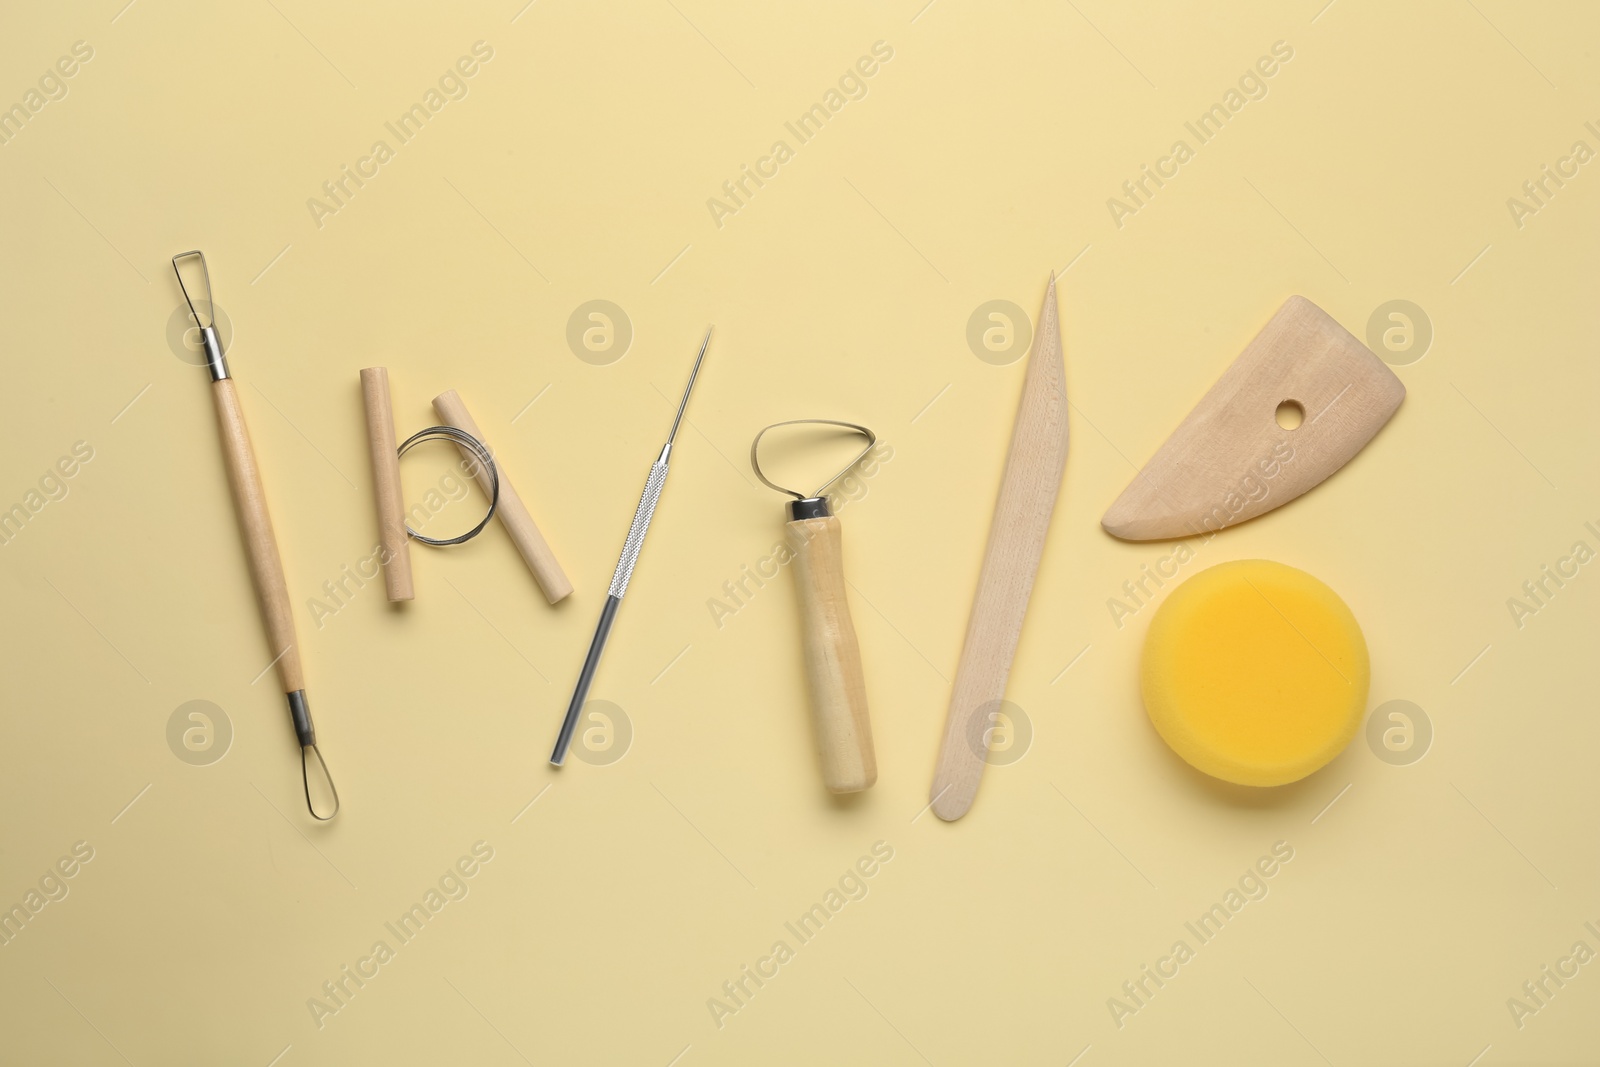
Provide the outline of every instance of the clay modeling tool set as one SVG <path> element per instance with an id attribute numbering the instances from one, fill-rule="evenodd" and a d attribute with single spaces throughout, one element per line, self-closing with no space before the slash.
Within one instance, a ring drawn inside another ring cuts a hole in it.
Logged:
<path id="1" fill-rule="evenodd" d="M 1068 447 L 1067 401 L 1054 278 L 1052 274 L 1034 338 L 973 606 L 955 679 L 931 791 L 931 810 L 948 822 L 964 815 L 974 800 L 986 762 L 993 723 L 999 713 L 1065 467 Z"/>
<path id="2" fill-rule="evenodd" d="M 225 462 L 244 538 L 250 568 L 266 624 L 276 671 L 286 698 L 302 757 L 302 776 L 308 810 L 315 819 L 330 821 L 339 811 L 339 796 L 318 745 L 305 688 L 299 647 L 286 580 L 266 502 L 265 493 L 234 380 L 229 370 L 215 325 L 209 272 L 203 253 L 197 250 L 174 255 L 172 265 L 199 331 L 212 386 Z M 204 286 L 203 317 L 183 277 L 179 262 L 191 257 L 198 259 Z M 319 793 L 327 794 L 320 804 L 312 800 L 312 758 L 319 769 Z"/>
<path id="3" fill-rule="evenodd" d="M 750 459 L 756 476 L 766 486 L 796 498 L 789 503 L 786 530 L 801 604 L 803 649 L 811 701 L 812 718 L 824 784 L 832 794 L 861 792 L 875 784 L 877 769 L 860 651 L 849 608 L 843 564 L 841 525 L 832 513 L 826 494 L 830 487 L 862 460 L 877 442 L 872 430 L 853 423 L 824 419 L 800 419 L 776 423 L 763 428 L 752 441 Z M 835 475 L 809 495 L 772 482 L 761 470 L 758 450 L 763 436 L 775 428 L 800 425 L 820 425 L 844 428 L 865 438 L 867 446 Z"/>
<path id="4" fill-rule="evenodd" d="M 673 444 L 708 346 L 712 330 L 709 326 L 696 358 L 666 441 L 651 467 L 613 575 L 597 626 L 550 758 L 550 764 L 560 766 L 564 761 L 618 610 L 630 580 L 667 476 Z"/>
<path id="5" fill-rule="evenodd" d="M 1305 777 L 1335 758 L 1359 726 L 1371 677 L 1366 648 L 1354 615 L 1330 589 L 1303 572 L 1269 560 L 1230 562 L 1203 572 L 1169 592 L 1147 630 L 1141 689 L 1150 722 L 1175 751 L 1199 771 L 1239 785 L 1275 786 Z M 1359 453 L 1401 406 L 1405 387 L 1372 352 L 1308 299 L 1290 297 L 1105 512 L 1103 530 L 1127 541 L 1208 535 L 1263 514 L 1313 489 Z M 929 806 L 940 819 L 953 822 L 971 809 L 987 763 L 1064 474 L 1069 442 L 1068 405 L 1055 278 L 1051 276 L 1035 330 L 934 771 Z M 821 781 L 830 794 L 858 794 L 876 784 L 878 767 L 861 650 L 851 614 L 840 524 L 827 494 L 875 448 L 877 437 L 866 425 L 833 419 L 792 419 L 765 426 L 751 440 L 749 462 L 760 483 L 788 496 L 785 531 L 801 615 L 801 651 Z M 460 395 L 450 389 L 432 400 L 442 425 L 426 427 L 397 444 L 387 369 L 371 366 L 360 372 L 382 565 L 390 602 L 416 596 L 409 545 L 456 546 L 481 533 L 496 515 L 551 605 L 567 598 L 573 588 Z M 238 395 L 211 312 L 209 273 L 201 252 L 172 257 L 210 371 L 227 469 L 276 667 L 302 753 L 302 776 L 308 810 L 320 821 L 334 818 L 340 803 L 313 729 L 285 578 Z M 665 485 L 674 449 L 713 331 L 706 329 L 665 441 L 651 465 L 549 760 L 563 765 Z M 425 535 L 407 524 L 398 460 L 430 440 L 453 444 L 489 502 L 481 521 L 455 537 Z M 764 439 L 770 469 L 776 429 L 799 428 L 814 447 L 818 428 L 860 436 L 866 447 L 809 494 L 774 482 L 762 467 Z M 205 295 L 192 294 L 181 263 L 196 259 Z M 1270 648 L 1272 671 L 1251 667 Z"/>

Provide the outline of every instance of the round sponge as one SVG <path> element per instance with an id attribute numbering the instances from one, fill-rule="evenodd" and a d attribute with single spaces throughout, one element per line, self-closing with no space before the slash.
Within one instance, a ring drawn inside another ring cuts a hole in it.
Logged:
<path id="1" fill-rule="evenodd" d="M 1305 572 L 1264 559 L 1219 564 L 1192 577 L 1171 593 L 1153 618 L 1144 647 L 1140 681 L 1146 710 L 1158 732 L 1182 759 L 1211 776 L 1241 785 L 1272 786 L 1297 781 L 1329 763 L 1356 734 L 1365 708 L 1370 676 L 1368 653 L 1359 625 L 1348 607 L 1329 587 Z"/>

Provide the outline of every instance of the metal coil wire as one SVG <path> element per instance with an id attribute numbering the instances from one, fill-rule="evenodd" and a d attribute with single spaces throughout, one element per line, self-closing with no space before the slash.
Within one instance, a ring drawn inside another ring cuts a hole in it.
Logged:
<path id="1" fill-rule="evenodd" d="M 491 487 L 489 508 L 483 519 L 465 533 L 452 538 L 432 538 L 425 536 L 406 526 L 406 530 L 411 538 L 426 545 L 442 547 L 462 544 L 479 534 L 494 516 L 499 496 L 499 475 L 491 453 L 483 443 L 468 433 L 454 427 L 440 425 L 425 428 L 412 435 L 397 447 L 397 456 L 402 457 L 417 444 L 436 439 L 447 439 L 470 451 L 489 473 Z"/>

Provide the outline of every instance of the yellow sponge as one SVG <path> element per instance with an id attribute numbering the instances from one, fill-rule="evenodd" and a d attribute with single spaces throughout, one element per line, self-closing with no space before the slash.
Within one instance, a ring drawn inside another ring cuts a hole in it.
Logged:
<path id="1" fill-rule="evenodd" d="M 1221 564 L 1195 575 L 1171 593 L 1153 618 L 1143 650 L 1142 689 L 1146 710 L 1160 735 L 1186 762 L 1214 777 L 1242 785 L 1271 786 L 1297 781 L 1329 763 L 1359 730 L 1371 679 L 1368 653 L 1359 625 L 1345 603 L 1326 585 L 1302 571 L 1267 560 L 1247 560 Z"/>

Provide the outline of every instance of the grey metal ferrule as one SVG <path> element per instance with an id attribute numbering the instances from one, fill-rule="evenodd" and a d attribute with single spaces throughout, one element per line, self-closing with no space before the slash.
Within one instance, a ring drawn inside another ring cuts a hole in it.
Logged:
<path id="1" fill-rule="evenodd" d="M 206 358 L 206 365 L 214 382 L 230 377 L 219 336 L 214 326 L 203 326 L 200 331 L 202 345 Z"/>
<path id="2" fill-rule="evenodd" d="M 316 745 L 315 731 L 312 722 L 305 690 L 301 689 L 287 693 L 287 699 L 298 742 L 303 747 Z"/>

